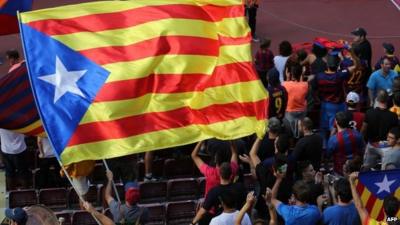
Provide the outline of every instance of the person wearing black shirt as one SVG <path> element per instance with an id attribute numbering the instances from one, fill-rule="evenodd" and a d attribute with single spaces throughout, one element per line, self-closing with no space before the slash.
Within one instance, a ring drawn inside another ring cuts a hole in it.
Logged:
<path id="1" fill-rule="evenodd" d="M 313 132 L 313 123 L 310 118 L 306 117 L 300 124 L 301 131 L 305 136 L 299 140 L 296 144 L 292 153 L 292 156 L 295 161 L 302 161 L 309 160 L 315 169 L 318 170 L 320 167 L 322 153 L 323 141 L 322 137 L 320 135 Z"/>
<path id="2" fill-rule="evenodd" d="M 220 165 L 219 173 L 220 171 L 220 185 L 213 188 L 209 191 L 204 201 L 202 207 L 198 211 L 195 217 L 192 222 L 192 224 L 209 224 L 212 218 L 216 216 L 222 212 L 222 210 L 219 199 L 222 193 L 232 193 L 232 198 L 236 199 L 235 200 L 235 209 L 240 210 L 245 202 L 247 193 L 246 189 L 242 183 L 232 183 L 231 180 L 232 170 L 230 164 L 225 162 Z"/>
<path id="3" fill-rule="evenodd" d="M 361 131 L 368 143 L 365 154 L 364 163 L 364 168 L 372 168 L 376 166 L 377 160 L 383 156 L 382 150 L 379 145 L 379 142 L 386 140 L 386 137 L 390 129 L 398 125 L 397 115 L 387 109 L 387 102 L 389 97 L 386 91 L 380 90 L 377 95 L 376 101 L 377 103 L 377 108 L 370 109 L 366 112 L 364 122 Z"/>
<path id="4" fill-rule="evenodd" d="M 366 60 L 368 65 L 367 72 L 368 76 L 371 74 L 372 70 L 371 64 L 372 56 L 372 50 L 370 42 L 366 39 L 367 34 L 366 30 L 363 28 L 359 27 L 354 30 L 350 33 L 355 36 L 354 37 L 353 41 L 358 44 L 360 49 L 360 53 L 359 58 L 362 60 Z"/>

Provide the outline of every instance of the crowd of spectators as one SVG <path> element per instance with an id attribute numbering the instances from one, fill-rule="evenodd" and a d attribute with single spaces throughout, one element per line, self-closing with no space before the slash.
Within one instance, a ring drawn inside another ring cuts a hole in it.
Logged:
<path id="1" fill-rule="evenodd" d="M 271 40 L 260 40 L 260 47 L 255 56 L 255 67 L 269 97 L 268 118 L 268 131 L 263 138 L 253 136 L 227 142 L 212 140 L 197 143 L 190 156 L 200 172 L 205 178 L 205 195 L 191 223 L 220 225 L 231 224 L 297 224 L 302 225 L 325 224 L 329 225 L 378 224 L 367 213 L 354 186 L 359 171 L 400 169 L 400 76 L 400 65 L 393 44 L 383 43 L 384 52 L 373 68 L 371 47 L 365 29 L 357 28 L 351 33 L 355 36 L 352 44 L 340 49 L 331 49 L 318 42 L 313 43 L 311 52 L 304 49 L 294 51 L 290 42 L 282 41 L 279 45 L 279 53 L 275 55 L 269 48 Z M 112 183 L 115 179 L 112 171 L 107 171 L 105 199 L 116 223 L 125 222 L 145 225 L 148 215 L 146 208 L 138 206 L 140 195 L 137 183 L 138 171 L 126 170 L 122 159 L 109 160 L 111 170 L 119 175 L 125 186 L 125 204 L 119 204 L 112 195 Z M 16 183 L 24 187 L 28 170 L 24 162 L 26 149 L 23 135 L 0 129 L 1 147 L 8 185 Z M 77 191 L 84 199 L 88 188 L 87 176 L 93 171 L 94 162 L 88 161 L 71 165 L 65 169 Z M 61 170 L 46 138 L 38 138 L 38 152 L 40 160 L 40 170 L 45 171 L 50 167 Z M 399 200 L 390 194 L 383 202 L 386 218 L 395 216 L 399 209 Z M 153 153 L 148 153 L 144 156 L 145 168 L 144 182 L 155 182 L 159 179 L 152 173 Z M 6 216 L 19 225 L 24 224 L 24 212 L 18 208 L 6 211 Z M 249 171 L 256 182 L 255 188 L 250 194 L 243 183 L 243 171 Z M 81 206 L 106 224 L 114 223 L 99 213 L 86 201 Z M 18 52 L 11 51 L 6 54 L 12 68 L 20 62 Z M 249 5 L 249 13 L 256 14 L 257 4 Z M 203 155 L 207 155 L 212 160 L 204 160 Z M 395 220 L 386 224 L 399 224 Z M 42 177 L 40 182 L 45 182 L 46 177 Z"/>

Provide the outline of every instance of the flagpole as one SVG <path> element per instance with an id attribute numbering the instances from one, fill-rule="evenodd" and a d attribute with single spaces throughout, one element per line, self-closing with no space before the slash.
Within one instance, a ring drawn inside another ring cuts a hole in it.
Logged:
<path id="1" fill-rule="evenodd" d="M 114 188 L 115 195 L 117 199 L 118 203 L 122 203 L 121 202 L 118 191 L 117 190 L 114 180 L 110 181 L 112 182 L 113 190 Z M 106 169 L 106 171 L 110 171 L 109 167 L 105 159 L 103 159 L 103 163 Z"/>

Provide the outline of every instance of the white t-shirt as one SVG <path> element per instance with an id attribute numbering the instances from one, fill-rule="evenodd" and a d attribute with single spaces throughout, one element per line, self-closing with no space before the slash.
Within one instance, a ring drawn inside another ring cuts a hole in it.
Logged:
<path id="1" fill-rule="evenodd" d="M 222 212 L 219 216 L 215 217 L 211 220 L 210 225 L 230 225 L 235 224 L 235 219 L 237 218 L 237 214 L 240 212 L 237 209 L 235 212 L 229 213 Z M 241 225 L 250 225 L 252 224 L 250 219 L 246 212 L 241 222 Z"/>
<path id="2" fill-rule="evenodd" d="M 16 133 L 8 130 L 2 129 L 0 129 L 1 147 L 2 152 L 9 154 L 18 154 L 26 150 L 25 137 L 23 134 Z"/>
<path id="3" fill-rule="evenodd" d="M 50 143 L 48 138 L 46 137 L 42 138 L 41 137 L 41 141 L 43 150 L 43 154 L 44 154 L 42 158 L 50 158 L 55 157 L 55 156 Z"/>
<path id="4" fill-rule="evenodd" d="M 279 78 L 281 82 L 281 84 L 284 80 L 285 73 L 285 69 L 286 63 L 289 57 L 290 56 L 284 57 L 280 55 L 279 55 L 274 57 L 274 64 L 276 69 L 278 70 L 279 74 Z"/>

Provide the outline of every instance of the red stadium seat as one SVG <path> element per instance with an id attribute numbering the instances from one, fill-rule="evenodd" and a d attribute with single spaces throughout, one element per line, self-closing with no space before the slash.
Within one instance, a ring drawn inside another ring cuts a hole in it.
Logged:
<path id="1" fill-rule="evenodd" d="M 195 200 L 198 198 L 199 194 L 199 185 L 196 179 L 192 178 L 186 178 L 182 179 L 173 179 L 168 181 L 168 187 L 167 192 L 168 200 L 170 201 L 191 200 Z"/>
<path id="2" fill-rule="evenodd" d="M 196 201 L 183 201 L 179 202 L 172 202 L 167 204 L 167 224 L 169 225 L 173 225 L 190 224 L 195 215 L 196 211 Z"/>
<path id="3" fill-rule="evenodd" d="M 91 214 L 85 211 L 77 211 L 72 214 L 72 225 L 98 225 L 98 224 Z"/>
<path id="4" fill-rule="evenodd" d="M 140 193 L 141 197 L 140 202 L 142 204 L 151 203 L 162 202 L 166 201 L 167 191 L 167 182 L 163 181 L 158 181 L 160 182 L 148 182 L 140 183 Z"/>
<path id="5" fill-rule="evenodd" d="M 146 224 L 147 225 L 161 225 L 165 224 L 166 210 L 165 204 L 164 204 L 154 203 L 156 204 L 151 204 L 139 205 L 142 207 L 146 207 L 149 211 L 149 219 Z"/>
<path id="6" fill-rule="evenodd" d="M 37 200 L 37 195 L 36 190 L 31 189 L 29 190 L 20 190 L 10 191 L 9 194 L 9 206 L 10 208 L 21 207 L 29 206 L 37 204 L 38 198 Z"/>
<path id="7" fill-rule="evenodd" d="M 99 206 L 98 194 L 98 190 L 96 185 L 91 185 L 85 197 L 86 199 L 86 201 L 90 202 L 94 207 Z M 74 209 L 78 209 L 80 208 L 79 203 L 79 198 L 75 190 L 72 187 L 68 189 L 68 204 L 69 208 Z"/>
<path id="8" fill-rule="evenodd" d="M 193 167 L 194 169 L 193 161 L 189 158 L 185 159 L 178 159 L 180 160 L 174 159 L 169 159 L 165 160 L 164 167 L 164 176 L 166 179 L 181 178 L 188 178 L 193 177 Z"/>
<path id="9" fill-rule="evenodd" d="M 59 210 L 63 210 L 67 208 L 67 190 L 64 188 L 51 188 L 47 189 L 41 189 L 39 192 L 39 204 L 42 204 L 51 209 L 55 211 Z"/>

